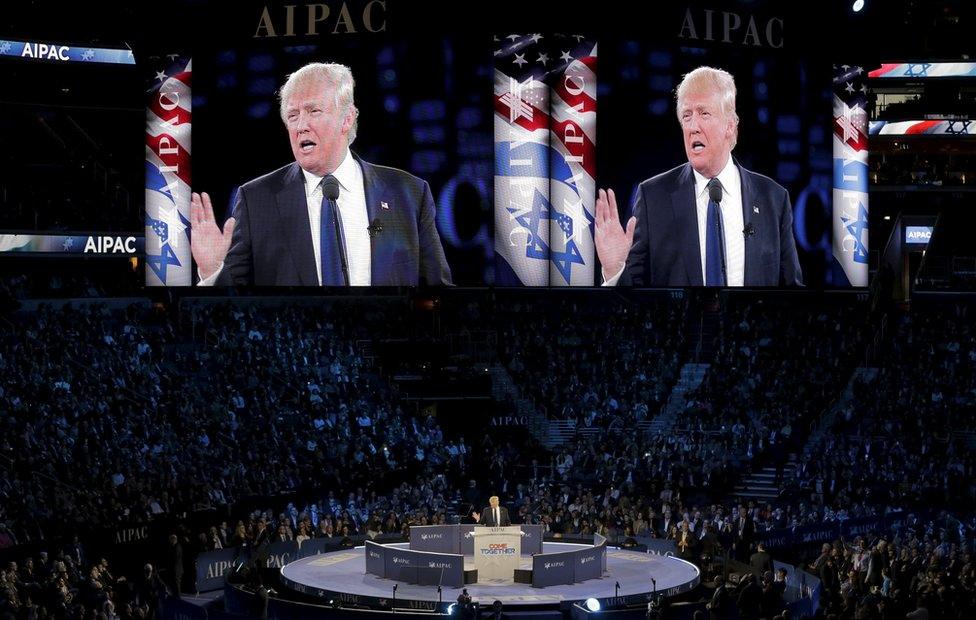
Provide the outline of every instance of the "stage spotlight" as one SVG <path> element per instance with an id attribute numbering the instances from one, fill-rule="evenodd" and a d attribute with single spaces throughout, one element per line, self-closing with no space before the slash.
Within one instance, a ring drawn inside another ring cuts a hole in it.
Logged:
<path id="1" fill-rule="evenodd" d="M 588 598 L 585 602 L 585 608 L 591 612 L 597 612 L 601 610 L 601 605 L 598 599 L 594 598 Z"/>
<path id="2" fill-rule="evenodd" d="M 853 2 L 852 9 L 854 13 L 859 12 L 863 9 L 865 4 L 865 0 L 856 0 Z"/>

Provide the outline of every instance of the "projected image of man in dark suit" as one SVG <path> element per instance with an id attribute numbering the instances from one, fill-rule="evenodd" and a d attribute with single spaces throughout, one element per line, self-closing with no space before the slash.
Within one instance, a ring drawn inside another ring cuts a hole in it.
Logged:
<path id="1" fill-rule="evenodd" d="M 209 194 L 191 194 L 191 248 L 201 285 L 354 285 L 449 285 L 452 278 L 435 224 L 435 207 L 428 183 L 404 171 L 367 163 L 348 149 L 356 137 L 358 113 L 353 101 L 354 80 L 349 68 L 338 64 L 310 63 L 289 76 L 280 93 L 280 110 L 296 161 L 240 186 L 233 214 L 221 228 L 215 221 Z"/>
<path id="2" fill-rule="evenodd" d="M 510 526 L 512 523 L 507 508 L 500 506 L 500 501 L 498 496 L 493 496 L 489 498 L 489 506 L 484 508 L 480 514 L 476 512 L 472 515 L 477 523 L 491 527 L 499 527 Z"/>
<path id="3" fill-rule="evenodd" d="M 685 75 L 677 90 L 677 109 L 688 163 L 640 183 L 631 219 L 621 226 L 614 190 L 600 190 L 597 202 L 595 244 L 603 270 L 604 286 L 799 286 L 803 281 L 792 230 L 793 219 L 789 193 L 772 179 L 745 169 L 730 155 L 738 139 L 738 117 L 735 110 L 736 90 L 733 77 L 727 71 L 701 66 Z"/>

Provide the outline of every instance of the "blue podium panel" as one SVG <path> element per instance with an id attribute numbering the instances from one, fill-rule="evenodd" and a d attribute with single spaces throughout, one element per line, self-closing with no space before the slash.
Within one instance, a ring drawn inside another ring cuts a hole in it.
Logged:
<path id="1" fill-rule="evenodd" d="M 386 578 L 386 557 L 387 547 L 370 541 L 365 541 L 365 560 L 366 572 L 383 578 Z"/>
<path id="2" fill-rule="evenodd" d="M 544 531 L 544 526 L 540 524 L 539 525 L 529 524 L 522 524 L 520 527 L 523 534 L 521 541 L 521 555 L 534 555 L 542 552 L 542 547 Z"/>
<path id="3" fill-rule="evenodd" d="M 409 546 L 411 550 L 455 554 L 459 553 L 459 525 L 434 525 L 432 526 L 411 526 L 410 531 L 410 539 Z"/>
<path id="4" fill-rule="evenodd" d="M 470 524 L 465 525 L 459 525 L 459 551 L 462 555 L 469 556 L 474 556 L 474 537 L 470 535 L 476 527 L 483 527 Z"/>
<path id="5" fill-rule="evenodd" d="M 569 551 L 555 553 L 539 554 L 533 557 L 533 563 L 532 586 L 537 588 L 563 584 L 572 584 L 575 579 L 576 551 Z"/>
<path id="6" fill-rule="evenodd" d="M 574 582 L 578 582 L 602 577 L 604 564 L 606 553 L 606 546 L 602 545 L 590 549 L 573 552 L 575 556 Z"/>

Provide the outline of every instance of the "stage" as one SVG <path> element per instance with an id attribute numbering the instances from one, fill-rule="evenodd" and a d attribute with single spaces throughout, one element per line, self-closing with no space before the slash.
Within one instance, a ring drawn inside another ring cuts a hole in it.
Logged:
<path id="1" fill-rule="evenodd" d="M 557 609 L 574 602 L 592 598 L 599 599 L 604 606 L 645 603 L 655 591 L 663 597 L 675 596 L 693 589 L 699 582 L 699 569 L 689 562 L 674 557 L 610 548 L 607 552 L 607 569 L 602 577 L 572 584 L 534 588 L 530 585 L 514 583 L 477 583 L 466 586 L 473 600 L 485 607 L 498 600 L 507 608 Z M 414 585 L 382 578 L 366 573 L 364 546 L 352 549 L 311 556 L 286 564 L 281 571 L 282 582 L 293 590 L 321 599 L 325 605 L 330 601 L 337 601 L 344 606 L 357 606 L 389 609 L 394 603 L 393 585 L 397 586 L 395 608 L 441 611 L 455 601 L 462 589 L 443 587 L 440 601 L 437 587 Z M 552 553 L 590 548 L 590 545 L 552 542 L 543 542 L 543 553 Z M 531 557 L 521 557 L 522 568 L 532 568 Z M 473 566 L 472 557 L 465 557 L 465 569 Z M 407 550 L 407 542 L 388 546 Z M 614 591 L 619 582 L 619 592 Z"/>

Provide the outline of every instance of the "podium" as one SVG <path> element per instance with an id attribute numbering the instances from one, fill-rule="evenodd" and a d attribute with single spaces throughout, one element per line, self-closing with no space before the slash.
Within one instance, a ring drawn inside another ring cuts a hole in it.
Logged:
<path id="1" fill-rule="evenodd" d="M 476 527 L 470 534 L 474 539 L 474 559 L 475 567 L 478 571 L 478 580 L 481 584 L 486 581 L 500 581 L 509 583 L 513 582 L 515 571 L 520 566 L 521 544 L 522 533 L 519 526 L 510 526 L 506 527 Z"/>

